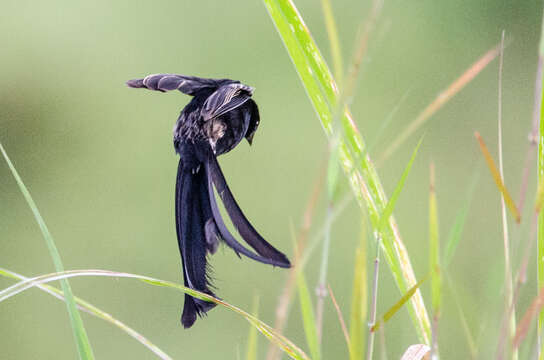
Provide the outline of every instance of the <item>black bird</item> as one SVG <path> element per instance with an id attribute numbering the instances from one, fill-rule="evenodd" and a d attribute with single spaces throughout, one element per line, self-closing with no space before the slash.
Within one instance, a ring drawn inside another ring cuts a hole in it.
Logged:
<path id="1" fill-rule="evenodd" d="M 257 104 L 251 99 L 253 88 L 231 79 L 211 79 L 171 74 L 154 74 L 141 79 L 128 80 L 126 84 L 133 88 L 144 88 L 164 92 L 172 90 L 178 90 L 193 97 L 181 112 L 173 131 L 175 150 L 180 156 L 177 174 L 175 197 L 176 230 L 183 269 L 184 282 L 187 287 L 215 296 L 211 290 L 210 278 L 207 272 L 207 253 L 214 254 L 221 239 L 238 255 L 242 254 L 259 262 L 289 269 L 290 263 L 286 256 L 271 245 L 257 232 L 240 209 L 227 184 L 216 157 L 230 151 L 245 137 L 250 146 L 260 120 Z M 212 303 L 186 295 L 181 321 L 185 328 L 191 327 L 196 320 L 197 315 L 201 316 L 214 307 Z M 216 202 L 213 185 L 219 195 L 232 222 L 240 235 L 256 252 L 251 251 L 239 243 L 229 231 L 225 225 Z"/>

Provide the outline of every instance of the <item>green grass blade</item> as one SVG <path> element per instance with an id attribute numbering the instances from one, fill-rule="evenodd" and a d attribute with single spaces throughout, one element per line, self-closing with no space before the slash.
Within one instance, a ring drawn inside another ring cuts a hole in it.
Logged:
<path id="1" fill-rule="evenodd" d="M 367 230 L 363 224 L 361 235 L 361 242 L 355 253 L 354 280 L 353 280 L 351 306 L 349 340 L 350 338 L 350 346 L 349 348 L 350 360 L 357 360 L 362 359 L 365 352 L 365 335 L 367 312 L 368 291 L 366 262 L 367 240 Z"/>
<path id="2" fill-rule="evenodd" d="M 440 311 L 441 286 L 440 271 L 440 254 L 439 235 L 438 214 L 437 201 L 435 189 L 435 175 L 434 164 L 431 164 L 431 176 L 429 202 L 429 260 L 431 279 L 431 284 L 432 304 L 434 315 L 437 318 Z"/>
<path id="3" fill-rule="evenodd" d="M 297 274 L 297 285 L 303 323 L 304 331 L 309 349 L 313 359 L 318 360 L 321 358 L 320 347 L 317 332 L 316 322 L 311 297 L 305 277 L 303 272 L 299 271 Z"/>
<path id="4" fill-rule="evenodd" d="M 464 204 L 456 216 L 454 224 L 450 230 L 443 259 L 443 268 L 447 269 L 452 260 L 456 250 L 461 238 L 462 234 L 474 195 L 474 192 L 479 179 L 479 171 L 474 177 L 472 182 L 469 188 L 467 197 Z"/>
<path id="5" fill-rule="evenodd" d="M 438 325 L 438 321 L 440 316 L 441 306 L 441 288 L 442 290 L 441 281 L 440 254 L 439 234 L 438 213 L 437 200 L 435 188 L 435 170 L 434 163 L 431 163 L 430 168 L 430 183 L 429 206 L 429 261 L 431 281 L 431 293 L 433 317 L 431 353 L 431 359 L 438 355 L 438 343 L 437 339 Z"/>
<path id="6" fill-rule="evenodd" d="M 111 315 L 88 302 L 78 297 L 74 297 L 79 309 L 80 310 L 103 320 L 110 323 L 125 332 L 146 347 L 161 359 L 165 360 L 169 360 L 172 358 L 168 355 L 144 336 Z M 60 290 L 50 285 L 43 284 L 41 285 L 37 285 L 38 288 L 62 301 L 65 301 L 64 293 Z M 0 275 L 9 278 L 21 281 L 29 280 L 29 278 L 5 269 L 0 269 Z"/>
<path id="7" fill-rule="evenodd" d="M 459 297 L 450 276 L 445 272 L 445 277 L 447 281 L 449 289 L 452 295 L 452 298 L 459 313 L 458 317 L 462 325 L 464 333 L 471 356 L 471 359 L 478 359 L 478 349 L 476 343 L 469 326 L 463 307 L 460 302 Z"/>
<path id="8" fill-rule="evenodd" d="M 538 289 L 544 288 L 544 214 L 540 211 L 538 216 L 537 245 L 537 260 Z M 544 178 L 544 99 L 544 92 L 541 92 L 540 105 L 540 120 L 538 138 L 538 157 L 537 170 L 539 182 Z M 544 15 L 543 15 L 539 53 L 539 58 L 544 60 Z M 544 312 L 540 310 L 538 325 L 538 336 L 542 338 L 542 331 L 544 324 Z M 541 342 L 541 347 L 539 350 L 539 359 L 544 359 L 544 342 Z M 544 87 L 544 76 L 540 80 Z"/>
<path id="9" fill-rule="evenodd" d="M 475 131 L 475 136 L 480 146 L 482 153 L 498 189 L 502 195 L 507 206 L 518 225 L 521 221 L 521 215 L 508 190 L 501 177 L 500 172 L 493 159 L 483 139 L 479 133 Z"/>
<path id="10" fill-rule="evenodd" d="M 263 0 L 286 48 L 330 142 L 337 138 L 339 139 L 339 156 L 344 172 L 348 178 L 353 192 L 361 207 L 368 207 L 372 227 L 377 230 L 383 210 L 387 203 L 387 198 L 373 164 L 365 150 L 363 139 L 357 129 L 349 111 L 346 107 L 340 119 L 342 130 L 339 135 L 333 132 L 332 121 L 332 110 L 338 102 L 338 89 L 327 66 L 300 15 L 292 2 L 287 0 Z M 381 237 L 384 255 L 400 292 L 404 293 L 417 282 L 406 250 L 392 215 Z M 420 340 L 428 345 L 430 336 L 430 323 L 421 293 L 417 290 L 411 300 L 410 314 Z"/>
<path id="11" fill-rule="evenodd" d="M 371 329 L 372 332 L 376 332 L 379 328 L 392 318 L 416 292 L 423 283 L 429 278 L 429 274 L 425 275 L 418 283 L 411 288 L 384 314 L 375 324 Z"/>
<path id="12" fill-rule="evenodd" d="M 255 326 L 251 326 L 249 330 L 248 338 L 248 342 L 246 354 L 246 360 L 257 360 L 258 356 L 258 349 L 257 330 Z M 257 295 L 254 298 L 252 314 L 255 318 L 258 318 L 259 304 L 259 299 Z"/>
<path id="13" fill-rule="evenodd" d="M 378 163 L 382 163 L 387 159 L 420 127 L 428 120 L 452 98 L 458 93 L 482 71 L 499 55 L 500 46 L 496 46 L 483 55 L 445 89 L 439 93 L 433 101 L 402 131 L 398 135 L 391 143 L 380 158 Z"/>
<path id="14" fill-rule="evenodd" d="M 213 302 L 234 312 L 243 317 L 254 326 L 265 336 L 284 351 L 288 355 L 293 359 L 302 360 L 309 360 L 310 358 L 299 348 L 293 343 L 282 335 L 278 333 L 271 327 L 252 315 L 239 308 L 224 301 L 213 297 L 205 293 L 194 290 L 173 282 L 158 279 L 146 276 L 128 273 L 103 270 L 72 270 L 43 275 L 22 281 L 0 291 L 0 302 L 18 294 L 33 287 L 53 281 L 66 279 L 72 277 L 80 277 L 84 276 L 122 278 L 136 279 L 152 285 L 173 289 L 203 300 Z M 0 268 L 0 270 L 5 271 L 5 269 Z"/>
<path id="15" fill-rule="evenodd" d="M 52 236 L 47 227 L 35 203 L 10 159 L 1 143 L 0 144 L 0 150 L 8 165 L 22 193 L 38 224 L 44 238 L 55 267 L 56 272 L 62 272 L 64 269 L 61 258 Z M 61 280 L 61 286 L 66 298 L 66 304 L 79 358 L 83 360 L 94 359 L 93 352 L 85 329 L 80 315 L 75 303 L 74 297 L 72 293 L 71 288 L 67 280 Z"/>
<path id="16" fill-rule="evenodd" d="M 402 190 L 404 186 L 407 177 L 411 170 L 414 161 L 416 157 L 421 144 L 423 140 L 423 136 L 419 141 L 412 153 L 411 157 L 402 174 L 389 201 L 388 202 L 382 214 L 378 231 L 382 234 L 387 224 Z"/>
<path id="17" fill-rule="evenodd" d="M 537 189 L 537 192 L 534 209 L 535 207 L 535 212 L 539 213 L 541 209 L 544 202 L 544 178 L 540 178 Z"/>
<path id="18" fill-rule="evenodd" d="M 330 296 L 331 300 L 336 311 L 337 315 L 346 343 L 349 351 L 350 346 L 350 342 L 349 335 L 343 316 L 342 311 L 334 295 L 334 293 L 330 285 L 331 284 L 327 284 L 328 292 Z"/>
<path id="19" fill-rule="evenodd" d="M 337 28 L 330 0 L 321 0 L 322 8 L 325 20 L 326 27 L 329 40 L 334 68 L 334 73 L 337 81 L 341 82 L 343 79 L 343 63 L 340 44 Z"/>
<path id="20" fill-rule="evenodd" d="M 336 202 L 339 188 L 339 183 L 338 179 L 340 171 L 339 150 L 338 146 L 332 146 L 328 164 L 327 173 L 327 184 L 328 198 L 329 202 Z"/>

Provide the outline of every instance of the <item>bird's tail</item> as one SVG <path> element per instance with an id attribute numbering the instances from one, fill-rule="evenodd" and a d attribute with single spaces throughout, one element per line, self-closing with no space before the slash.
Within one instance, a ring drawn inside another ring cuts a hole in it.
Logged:
<path id="1" fill-rule="evenodd" d="M 287 257 L 264 239 L 255 229 L 243 213 L 235 199 L 228 185 L 215 156 L 210 156 L 206 164 L 206 174 L 208 178 L 208 190 L 211 203 L 212 212 L 217 226 L 219 237 L 238 254 L 241 253 L 246 256 L 260 262 L 288 269 L 291 265 Z M 258 254 L 255 254 L 247 249 L 235 240 L 226 227 L 223 222 L 216 204 L 213 192 L 212 183 L 213 183 L 235 228 L 247 244 L 251 246 Z"/>
<path id="2" fill-rule="evenodd" d="M 214 239 L 209 235 L 210 241 L 206 241 L 206 235 L 211 233 L 207 230 L 206 221 L 211 218 L 211 211 L 209 205 L 206 176 L 204 172 L 204 167 L 190 168 L 185 166 L 180 159 L 177 176 L 176 189 L 176 223 L 178 242 L 182 260 L 185 286 L 214 296 L 212 291 L 208 274 L 208 266 L 206 256 L 207 251 L 213 252 L 217 247 L 218 239 Z M 191 327 L 196 320 L 197 315 L 201 316 L 214 307 L 214 303 L 195 298 L 186 294 L 181 321 L 185 328 Z"/>
<path id="3" fill-rule="evenodd" d="M 198 164 L 189 156 L 180 159 L 176 185 L 176 221 L 178 242 L 183 265 L 184 282 L 187 287 L 215 296 L 211 290 L 210 278 L 208 274 L 207 253 L 214 253 L 218 246 L 219 240 L 222 240 L 238 254 L 242 254 L 252 259 L 263 263 L 286 268 L 290 267 L 290 263 L 286 256 L 262 238 L 247 219 L 239 207 L 227 184 L 221 169 L 214 156 L 210 156 L 204 163 Z M 195 298 L 189 295 L 185 295 L 185 301 L 181 321 L 185 328 L 191 327 L 196 320 L 197 315 L 201 316 L 213 308 L 216 304 Z M 214 195 L 214 185 L 222 200 L 226 210 L 233 224 L 241 236 L 255 251 L 254 252 L 241 245 L 228 230 L 223 220 Z"/>

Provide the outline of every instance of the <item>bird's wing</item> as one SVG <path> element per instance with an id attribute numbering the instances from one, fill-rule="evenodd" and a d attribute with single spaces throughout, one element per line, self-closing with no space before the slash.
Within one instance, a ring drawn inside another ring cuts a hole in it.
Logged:
<path id="1" fill-rule="evenodd" d="M 127 86 L 134 88 L 144 88 L 164 92 L 174 90 L 178 90 L 183 93 L 189 95 L 195 95 L 200 91 L 206 89 L 213 91 L 223 85 L 228 84 L 235 84 L 240 82 L 228 79 L 218 79 L 202 78 L 191 76 L 172 74 L 152 74 L 143 78 L 130 80 L 126 82 Z"/>
<path id="2" fill-rule="evenodd" d="M 254 89 L 252 87 L 239 83 L 234 83 L 221 86 L 212 94 L 205 101 L 201 111 L 202 120 L 206 121 L 218 117 L 241 106 L 251 98 Z"/>
<path id="3" fill-rule="evenodd" d="M 249 121 L 248 128 L 245 134 L 245 137 L 251 146 L 253 139 L 254 135 L 257 130 L 258 126 L 260 122 L 260 117 L 258 107 L 256 103 L 251 98 L 249 101 L 251 113 Z"/>

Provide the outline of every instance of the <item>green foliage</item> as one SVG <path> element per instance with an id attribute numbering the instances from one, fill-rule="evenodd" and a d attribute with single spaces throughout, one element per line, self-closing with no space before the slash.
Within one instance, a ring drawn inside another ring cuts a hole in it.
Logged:
<path id="1" fill-rule="evenodd" d="M 381 233 L 383 233 L 388 222 L 392 214 L 395 207 L 397 201 L 404 186 L 405 181 L 409 174 L 418 151 L 423 140 L 423 136 L 419 141 L 412 153 L 411 157 L 402 174 L 389 201 L 388 202 L 382 214 L 379 225 L 378 230 Z"/>
<path id="2" fill-rule="evenodd" d="M 429 277 L 429 275 L 425 276 L 420 281 L 406 292 L 394 305 L 390 307 L 386 313 L 379 318 L 371 329 L 372 332 L 377 332 L 380 328 L 382 326 L 394 316 L 406 303 L 415 293 L 419 288 Z"/>
<path id="3" fill-rule="evenodd" d="M 247 344 L 246 360 L 258 360 L 258 347 L 257 332 L 257 328 L 253 326 L 250 326 Z M 255 296 L 254 299 L 252 314 L 255 318 L 258 318 L 259 299 L 258 296 Z"/>
<path id="4" fill-rule="evenodd" d="M 318 337 L 315 317 L 311 297 L 306 280 L 302 271 L 299 271 L 297 275 L 297 285 L 300 305 L 303 322 L 305 336 L 311 353 L 314 360 L 319 360 L 321 357 L 320 345 Z"/>
<path id="5" fill-rule="evenodd" d="M 151 285 L 164 287 L 176 290 L 200 299 L 213 302 L 238 314 L 245 318 L 249 323 L 255 327 L 272 342 L 278 346 L 293 359 L 309 359 L 307 355 L 289 340 L 282 335 L 277 333 L 274 329 L 250 314 L 222 300 L 217 299 L 205 293 L 200 292 L 172 282 L 135 274 L 102 270 L 72 270 L 43 275 L 22 281 L 0 291 L 0 302 L 5 300 L 33 287 L 49 282 L 57 280 L 64 280 L 71 277 L 86 276 L 98 276 L 118 278 L 127 278 L 136 279 Z"/>
<path id="6" fill-rule="evenodd" d="M 435 317 L 438 317 L 440 312 L 441 290 L 440 255 L 439 233 L 438 216 L 437 200 L 435 188 L 434 173 L 434 165 L 431 165 L 431 187 L 429 199 L 429 260 L 431 279 L 431 292 L 433 312 Z"/>
<path id="7" fill-rule="evenodd" d="M 365 349 L 365 336 L 367 312 L 368 295 L 367 272 L 367 258 L 366 254 L 367 250 L 367 237 L 366 233 L 367 229 L 363 227 L 361 231 L 361 241 L 355 253 L 355 257 L 354 274 L 352 288 L 351 310 L 350 321 L 350 346 L 349 350 L 350 356 L 350 360 L 355 360 L 362 359 Z"/>
<path id="8" fill-rule="evenodd" d="M 80 310 L 99 318 L 116 326 L 140 343 L 148 348 L 161 359 L 165 360 L 169 360 L 172 358 L 168 355 L 144 336 L 111 315 L 90 303 L 78 297 L 73 297 Z M 36 287 L 48 293 L 62 301 L 65 301 L 64 292 L 52 286 L 45 284 L 36 285 Z M 8 270 L 0 268 L 0 276 L 21 281 L 31 280 L 28 278 Z"/>
<path id="9" fill-rule="evenodd" d="M 479 179 L 479 171 L 474 177 L 468 191 L 467 197 L 462 207 L 458 212 L 455 218 L 454 224 L 450 230 L 443 258 L 443 268 L 447 269 L 450 264 L 453 257 L 455 253 L 462 236 L 465 225 L 473 198 L 474 198 L 474 192 Z"/>
<path id="10" fill-rule="evenodd" d="M 6 161 L 23 195 L 35 218 L 39 226 L 47 246 L 57 272 L 62 272 L 64 269 L 61 258 L 52 236 L 47 227 L 36 205 L 29 192 L 7 154 L 2 144 L 0 142 L 0 150 Z M 79 358 L 83 360 L 94 359 L 93 351 L 91 346 L 80 315 L 75 303 L 74 297 L 72 293 L 71 288 L 67 280 L 62 280 L 61 285 L 66 300 L 66 304 Z"/>
<path id="11" fill-rule="evenodd" d="M 292 2 L 284 0 L 265 0 L 268 11 L 284 43 L 307 93 L 330 142 L 339 137 L 339 157 L 345 173 L 348 177 L 354 194 L 361 205 L 368 208 L 372 226 L 378 230 L 382 212 L 387 203 L 384 191 L 373 164 L 365 150 L 364 142 L 354 123 L 350 113 L 346 108 L 340 119 L 342 130 L 340 134 L 335 134 L 332 124 L 334 108 L 338 103 L 338 89 L 326 64 L 309 31 Z M 409 257 L 393 222 L 389 222 L 382 236 L 382 242 L 384 254 L 390 269 L 401 292 L 405 292 L 415 282 L 415 278 Z M 412 300 L 412 306 L 409 310 L 415 325 L 416 331 L 422 341 L 428 344 L 430 336 L 430 325 L 427 313 L 420 293 L 416 293 Z"/>

